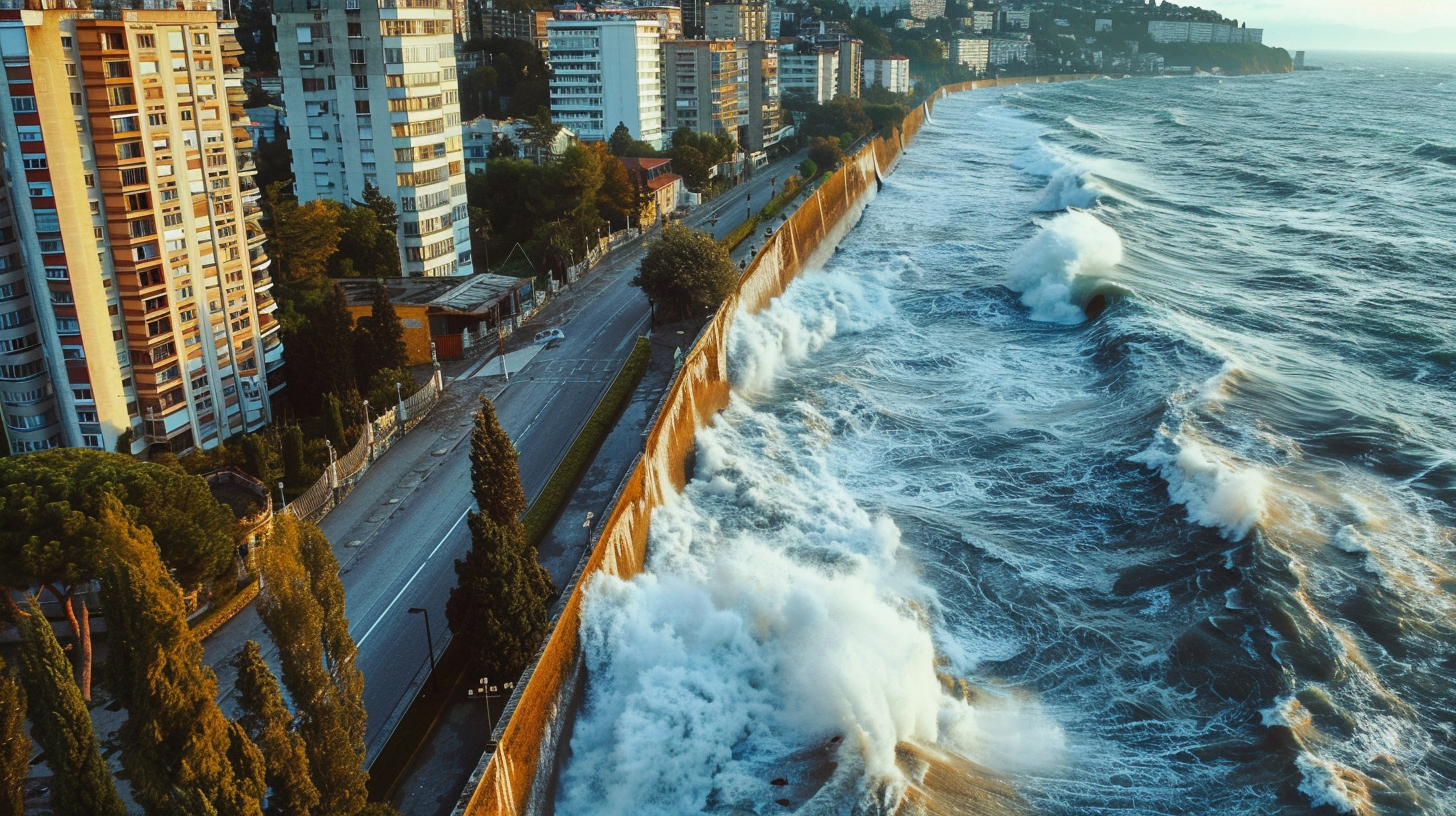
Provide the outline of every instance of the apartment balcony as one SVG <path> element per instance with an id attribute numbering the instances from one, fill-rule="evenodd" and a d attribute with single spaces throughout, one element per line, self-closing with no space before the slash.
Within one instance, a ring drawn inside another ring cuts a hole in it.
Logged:
<path id="1" fill-rule="evenodd" d="M 253 222 L 249 221 L 248 224 L 249 228 L 246 234 L 246 240 L 250 249 L 255 246 L 259 246 L 265 241 L 267 236 L 261 229 L 253 229 Z"/>

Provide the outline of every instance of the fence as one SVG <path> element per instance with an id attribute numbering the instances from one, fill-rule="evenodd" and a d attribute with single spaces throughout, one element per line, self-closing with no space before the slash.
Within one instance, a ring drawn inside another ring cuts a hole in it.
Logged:
<path id="1" fill-rule="evenodd" d="M 331 463 L 316 483 L 282 510 L 299 518 L 317 522 L 336 506 L 351 490 L 372 463 L 401 437 L 423 420 L 439 399 L 442 391 L 440 373 L 437 368 L 427 384 L 396 407 L 388 410 L 364 426 L 364 433 L 352 449 Z"/>

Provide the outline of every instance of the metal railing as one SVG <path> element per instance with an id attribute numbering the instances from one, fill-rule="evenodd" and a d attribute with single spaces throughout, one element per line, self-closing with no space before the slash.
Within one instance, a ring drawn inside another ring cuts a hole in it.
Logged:
<path id="1" fill-rule="evenodd" d="M 425 418 L 441 396 L 441 381 L 438 371 L 417 392 L 404 400 L 401 405 L 385 412 L 365 426 L 365 432 L 351 450 L 331 463 L 316 483 L 282 510 L 296 517 L 317 522 L 341 502 L 362 477 L 370 465 L 400 438 Z"/>

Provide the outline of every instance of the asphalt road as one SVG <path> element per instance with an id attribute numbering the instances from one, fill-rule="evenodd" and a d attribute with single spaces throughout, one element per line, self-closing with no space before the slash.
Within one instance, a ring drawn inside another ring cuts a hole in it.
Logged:
<path id="1" fill-rule="evenodd" d="M 499 419 L 520 452 L 520 476 L 529 500 L 538 494 L 628 355 L 637 336 L 647 331 L 648 303 L 640 291 L 628 285 L 644 252 L 641 242 L 618 248 L 591 273 L 552 303 L 517 336 L 527 337 L 545 327 L 562 328 L 566 338 L 550 345 L 504 385 L 495 377 L 465 377 L 448 384 L 445 394 L 430 416 L 373 465 L 360 484 L 321 524 L 340 559 L 351 631 L 359 648 L 358 664 L 365 675 L 366 739 L 370 757 L 379 749 L 388 723 L 428 664 L 428 651 L 424 617 L 407 613 L 410 608 L 427 609 L 437 654 L 446 628 L 444 604 L 456 581 L 452 565 L 470 546 L 465 514 L 473 507 L 469 482 L 468 437 L 477 398 L 484 393 L 493 400 Z M 802 158 L 802 152 L 760 169 L 753 178 L 691 213 L 685 222 L 723 237 L 744 219 L 750 202 L 756 211 L 769 202 L 773 177 L 782 182 Z M 205 641 L 206 659 L 218 674 L 221 696 L 229 698 L 234 674 L 227 661 L 249 639 L 258 640 L 270 662 L 276 665 L 276 653 L 254 609 L 249 607 Z M 569 576 L 553 576 L 560 585 Z"/>

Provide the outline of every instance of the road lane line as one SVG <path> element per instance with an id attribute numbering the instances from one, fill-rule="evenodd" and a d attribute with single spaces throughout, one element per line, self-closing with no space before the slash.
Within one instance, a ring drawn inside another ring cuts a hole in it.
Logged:
<path id="1" fill-rule="evenodd" d="M 356 642 L 356 648 L 362 646 L 376 628 L 387 616 L 390 611 L 422 571 L 424 567 L 467 516 L 469 511 L 467 509 L 455 523 L 420 565 L 415 572 L 397 594 L 379 617 Z"/>

